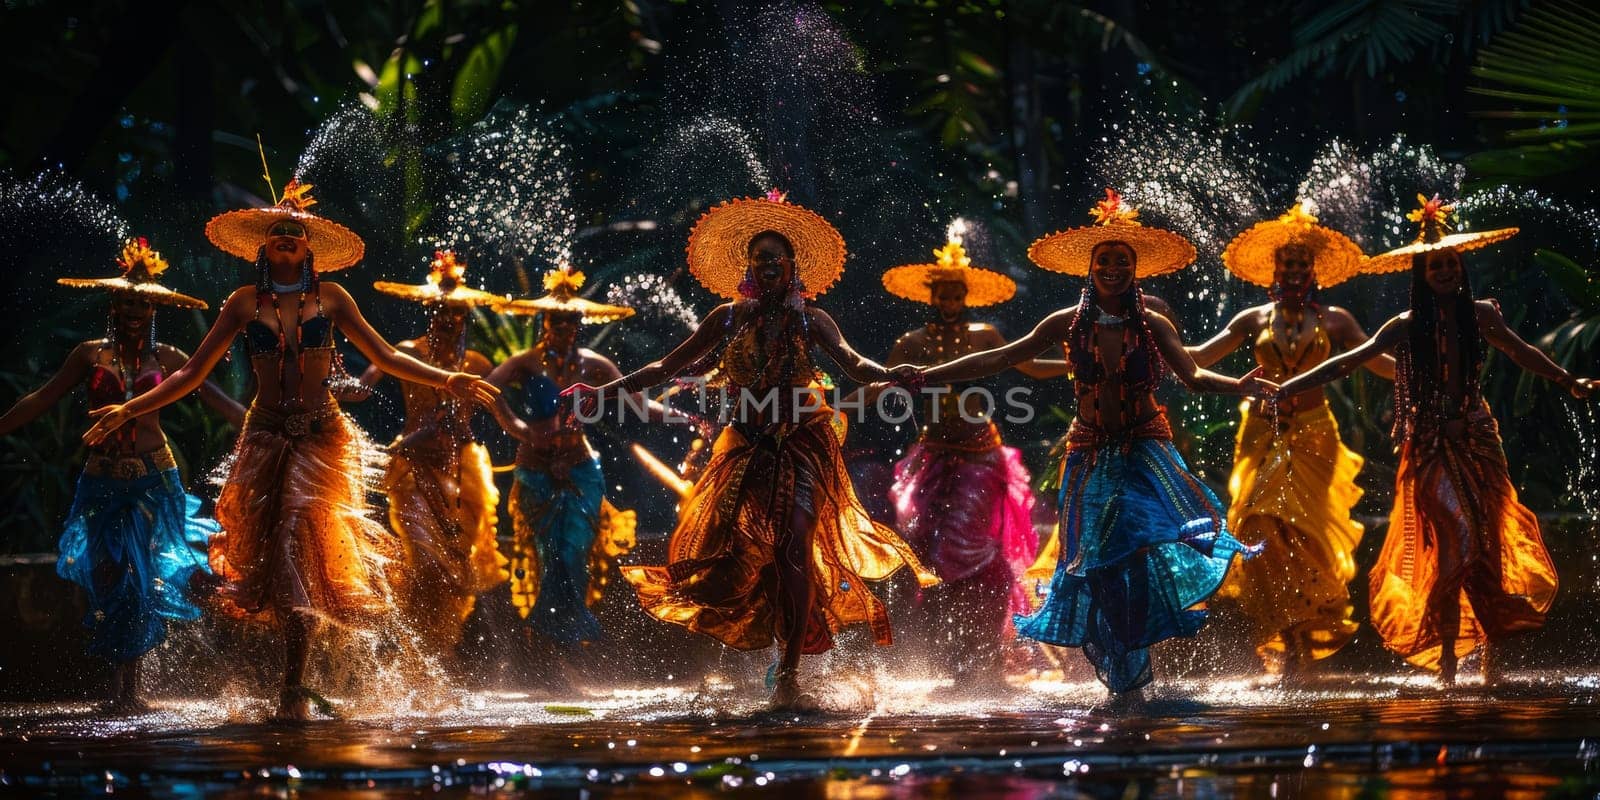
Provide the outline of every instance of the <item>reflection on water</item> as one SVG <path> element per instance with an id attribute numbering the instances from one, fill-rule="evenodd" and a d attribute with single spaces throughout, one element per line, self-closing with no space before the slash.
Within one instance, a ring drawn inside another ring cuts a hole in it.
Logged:
<path id="1" fill-rule="evenodd" d="M 242 702 L 219 698 L 164 701 L 150 714 L 117 719 L 98 716 L 87 704 L 13 704 L 0 706 L 0 738 L 7 787 L 77 793 L 116 791 L 141 796 L 380 796 L 384 791 L 464 794 L 491 791 L 584 789 L 594 796 L 657 796 L 668 787 L 695 796 L 773 788 L 817 797 L 990 796 L 1014 797 L 1251 796 L 1287 797 L 1593 796 L 1600 791 L 1600 675 L 1520 676 L 1495 690 L 1469 685 L 1444 694 L 1421 679 L 1338 676 L 1295 691 L 1217 680 L 1165 683 L 1139 711 L 1120 713 L 1097 707 L 1103 692 L 1093 683 L 1032 682 L 999 697 L 954 699 L 950 683 L 879 676 L 836 681 L 823 690 L 824 713 L 801 717 L 768 713 L 749 689 L 660 687 L 558 697 L 492 692 L 458 693 L 441 709 L 295 726 L 239 722 Z"/>

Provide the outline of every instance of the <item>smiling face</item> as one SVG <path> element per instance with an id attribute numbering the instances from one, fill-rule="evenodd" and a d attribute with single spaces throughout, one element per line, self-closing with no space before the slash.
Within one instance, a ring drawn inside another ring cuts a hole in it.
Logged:
<path id="1" fill-rule="evenodd" d="M 1302 299 L 1308 295 L 1314 285 L 1314 252 L 1304 244 L 1292 243 L 1278 248 L 1274 253 L 1275 270 L 1274 279 L 1286 299 Z"/>
<path id="2" fill-rule="evenodd" d="M 962 281 L 940 281 L 933 284 L 930 290 L 931 302 L 940 321 L 946 323 L 959 322 L 966 308 L 967 286 Z"/>
<path id="3" fill-rule="evenodd" d="M 155 306 L 147 299 L 131 293 L 117 293 L 112 300 L 112 308 L 116 321 L 115 326 L 117 335 L 122 338 L 137 339 L 147 335 Z"/>
<path id="4" fill-rule="evenodd" d="M 1432 291 L 1439 295 L 1453 295 L 1463 288 L 1463 268 L 1460 254 L 1453 248 L 1446 248 L 1425 253 L 1424 279 Z"/>
<path id="5" fill-rule="evenodd" d="M 755 279 L 760 291 L 764 295 L 784 289 L 791 283 L 794 267 L 794 256 L 792 248 L 786 240 L 774 233 L 762 233 L 752 240 L 747 250 L 749 272 Z"/>
<path id="6" fill-rule="evenodd" d="M 1108 241 L 1095 246 L 1091 253 L 1090 277 L 1097 292 L 1102 297 L 1119 296 L 1127 292 L 1133 284 L 1136 264 L 1136 254 L 1130 246 L 1122 242 Z"/>

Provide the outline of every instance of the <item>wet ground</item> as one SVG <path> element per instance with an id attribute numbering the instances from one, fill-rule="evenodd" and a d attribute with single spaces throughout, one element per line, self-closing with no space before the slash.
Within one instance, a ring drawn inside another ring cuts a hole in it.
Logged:
<path id="1" fill-rule="evenodd" d="M 82 704 L 8 704 L 0 707 L 4 790 L 63 796 L 112 793 L 138 797 L 293 797 L 539 794 L 604 797 L 740 795 L 754 793 L 833 798 L 936 796 L 961 797 L 1600 797 L 1600 674 L 1543 678 L 1525 672 L 1493 690 L 1471 684 L 1443 693 L 1421 677 L 1329 676 L 1300 692 L 1260 687 L 1240 680 L 1164 683 L 1141 709 L 1107 709 L 1093 684 L 1035 682 L 989 698 L 956 699 L 948 682 L 851 678 L 818 685 L 825 712 L 801 716 L 765 712 L 749 688 L 662 688 L 543 698 L 511 693 L 456 693 L 431 710 L 293 725 L 264 723 L 265 700 L 228 697 L 161 701 L 150 714 L 111 720 Z"/>

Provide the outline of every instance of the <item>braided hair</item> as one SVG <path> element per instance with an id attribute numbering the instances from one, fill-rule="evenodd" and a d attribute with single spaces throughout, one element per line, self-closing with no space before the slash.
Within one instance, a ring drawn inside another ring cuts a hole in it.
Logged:
<path id="1" fill-rule="evenodd" d="M 1463 375 L 1464 397 L 1468 402 L 1479 395 L 1484 349 L 1477 323 L 1469 274 L 1463 267 L 1458 291 L 1452 297 L 1440 298 L 1426 282 L 1427 252 L 1412 255 L 1410 309 L 1406 346 L 1399 354 L 1396 372 L 1397 429 L 1407 429 L 1418 414 L 1442 411 L 1444 378 L 1450 365 L 1445 362 L 1447 351 L 1445 343 L 1438 341 L 1438 328 L 1442 315 L 1442 304 L 1452 304 L 1456 319 L 1456 348 L 1465 367 Z"/>
<path id="2" fill-rule="evenodd" d="M 1083 287 L 1080 297 L 1079 309 L 1067 334 L 1067 358 L 1070 363 L 1074 352 L 1093 352 L 1093 330 L 1096 319 L 1090 309 L 1096 309 L 1092 277 Z M 1138 283 L 1135 279 L 1122 297 L 1124 307 L 1132 309 L 1131 314 L 1136 347 L 1150 353 L 1156 353 L 1155 338 L 1151 332 L 1146 317 L 1144 296 Z M 1166 369 L 1165 361 L 1158 355 L 1151 359 L 1151 383 L 1157 383 L 1164 376 Z M 1102 376 L 1103 365 L 1096 363 L 1094 376 L 1075 376 L 1076 380 L 1098 381 Z"/>

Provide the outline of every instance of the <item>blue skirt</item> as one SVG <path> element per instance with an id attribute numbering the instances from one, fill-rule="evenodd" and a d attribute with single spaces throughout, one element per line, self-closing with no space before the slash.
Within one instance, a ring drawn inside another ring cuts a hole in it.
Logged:
<path id="1" fill-rule="evenodd" d="M 599 621 L 588 609 L 589 555 L 599 531 L 601 508 L 604 496 L 604 480 L 598 458 L 573 465 L 564 480 L 554 481 L 548 473 L 519 467 L 515 471 L 516 482 L 510 504 L 515 532 L 513 551 L 513 600 L 533 627 L 563 646 L 599 639 L 601 632 Z M 535 574 L 517 574 L 531 569 Z"/>
<path id="2" fill-rule="evenodd" d="M 170 468 L 130 480 L 84 474 L 80 477 L 74 501 L 59 543 L 58 575 L 81 586 L 88 596 L 89 610 L 82 622 L 93 633 L 87 651 L 115 662 L 131 661 L 160 644 L 166 637 L 168 620 L 195 620 L 202 614 L 189 593 L 189 582 L 195 572 L 210 572 L 206 557 L 207 538 L 221 530 L 213 520 L 197 517 L 201 500 L 185 493 L 177 470 Z"/>
<path id="3" fill-rule="evenodd" d="M 1190 472 L 1168 438 L 1138 438 L 1113 443 L 1069 445 L 1060 473 L 1060 556 L 1044 603 L 1032 616 L 1016 616 L 1018 635 L 1061 646 L 1081 647 L 1102 682 L 1115 693 L 1140 688 L 1152 680 L 1148 648 L 1158 642 L 1180 636 L 1193 636 L 1203 625 L 1207 612 L 1197 607 L 1220 588 L 1234 554 L 1254 554 L 1227 533 L 1224 508 L 1213 493 Z"/>

